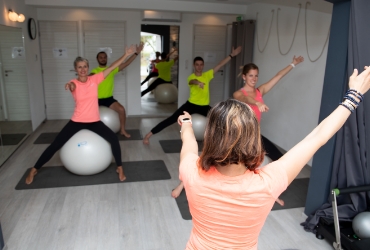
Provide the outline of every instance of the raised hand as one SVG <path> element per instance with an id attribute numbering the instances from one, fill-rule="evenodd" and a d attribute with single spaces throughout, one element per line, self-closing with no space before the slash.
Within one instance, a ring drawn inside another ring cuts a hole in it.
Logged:
<path id="1" fill-rule="evenodd" d="M 238 46 L 235 50 L 233 46 L 232 50 L 231 55 L 234 57 L 238 55 L 241 51 L 241 46 Z"/>
<path id="2" fill-rule="evenodd" d="M 136 52 L 137 54 L 141 53 L 142 49 L 143 51 L 144 43 L 142 42 L 141 41 L 138 47 L 136 44 Z"/>
<path id="3" fill-rule="evenodd" d="M 66 84 L 65 87 L 66 90 L 70 90 L 72 92 L 75 90 L 76 86 L 74 82 L 70 82 Z"/>
<path id="4" fill-rule="evenodd" d="M 191 120 L 191 116 L 188 112 L 184 111 L 184 114 L 179 116 L 177 122 L 178 120 L 178 123 L 181 127 L 182 123 L 182 120 L 186 118 Z"/>
<path id="5" fill-rule="evenodd" d="M 369 90 L 370 86 L 370 66 L 364 66 L 365 70 L 360 74 L 358 74 L 358 70 L 356 69 L 355 68 L 353 73 L 349 79 L 349 88 L 354 89 L 362 94 L 364 94 Z"/>
<path id="6" fill-rule="evenodd" d="M 292 63 L 295 65 L 296 65 L 304 61 L 304 58 L 301 56 L 295 57 L 294 55 Z"/>
<path id="7" fill-rule="evenodd" d="M 131 55 L 135 53 L 136 51 L 136 45 L 130 45 L 130 47 L 126 47 L 125 50 L 125 54 L 127 55 Z"/>

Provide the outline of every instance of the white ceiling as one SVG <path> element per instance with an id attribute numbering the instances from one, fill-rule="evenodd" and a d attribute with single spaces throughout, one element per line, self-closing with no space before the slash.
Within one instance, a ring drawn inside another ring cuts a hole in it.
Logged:
<path id="1" fill-rule="evenodd" d="M 185 12 L 202 13 L 227 14 L 235 15 L 236 14 L 246 14 L 249 6 L 259 3 L 266 4 L 272 4 L 280 6 L 285 6 L 298 7 L 300 3 L 304 9 L 308 0 L 103 0 L 105 1 L 97 0 L 25 0 L 26 5 L 32 5 L 37 7 L 46 8 L 52 7 L 53 8 L 87 8 L 122 9 L 133 9 L 140 10 L 144 9 L 148 10 Z M 311 10 L 329 13 L 332 13 L 332 4 L 323 0 L 309 0 L 310 4 L 308 7 Z"/>

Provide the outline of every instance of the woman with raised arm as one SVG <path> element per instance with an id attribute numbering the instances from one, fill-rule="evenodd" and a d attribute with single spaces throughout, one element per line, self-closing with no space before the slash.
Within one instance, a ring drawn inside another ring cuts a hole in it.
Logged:
<path id="1" fill-rule="evenodd" d="M 341 104 L 307 136 L 278 160 L 267 165 L 261 169 L 257 169 L 264 157 L 265 153 L 262 146 L 259 123 L 252 109 L 244 103 L 233 99 L 217 104 L 210 112 L 206 129 L 202 154 L 198 157 L 198 146 L 192 129 L 191 116 L 186 112 L 177 119 L 181 129 L 182 146 L 179 165 L 180 178 L 184 184 L 193 222 L 193 227 L 186 249 L 249 249 L 256 250 L 258 245 L 258 236 L 271 209 L 276 199 L 287 187 L 316 152 L 323 145 L 340 129 L 350 115 L 357 107 L 370 87 L 370 68 L 365 66 L 365 71 L 358 75 L 356 68 L 350 79 L 349 88 Z"/>
<path id="2" fill-rule="evenodd" d="M 89 64 L 87 59 L 81 57 L 77 57 L 74 62 L 74 67 L 77 73 L 78 77 L 65 85 L 65 90 L 70 90 L 75 101 L 75 106 L 74 113 L 71 119 L 58 135 L 49 147 L 45 150 L 29 173 L 26 179 L 26 184 L 31 184 L 37 172 L 74 134 L 83 129 L 87 129 L 92 131 L 101 136 L 111 144 L 112 152 L 116 162 L 117 168 L 116 170 L 118 174 L 120 181 L 124 181 L 126 178 L 123 171 L 121 157 L 121 150 L 118 138 L 113 131 L 106 126 L 100 119 L 98 101 L 98 86 L 109 74 L 112 70 L 116 68 L 135 52 L 136 52 L 136 45 L 132 45 L 125 50 L 125 54 L 102 72 L 89 76 Z"/>

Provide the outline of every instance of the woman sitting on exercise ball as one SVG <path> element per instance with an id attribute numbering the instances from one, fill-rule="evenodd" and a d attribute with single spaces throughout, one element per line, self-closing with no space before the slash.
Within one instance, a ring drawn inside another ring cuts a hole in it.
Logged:
<path id="1" fill-rule="evenodd" d="M 244 103 L 233 99 L 222 102 L 216 105 L 210 112 L 205 134 L 203 150 L 199 158 L 198 153 L 198 145 L 195 139 L 192 127 L 191 116 L 186 112 L 177 119 L 181 129 L 182 147 L 180 155 L 180 161 L 179 172 L 185 188 L 193 223 L 193 228 L 186 249 L 249 249 L 256 250 L 258 245 L 258 236 L 275 201 L 278 197 L 294 179 L 319 148 L 325 144 L 343 125 L 349 116 L 359 105 L 370 86 L 370 68 L 365 66 L 365 71 L 358 75 L 356 68 L 350 79 L 349 88 L 341 104 L 307 136 L 278 160 L 271 163 L 261 169 L 255 169 L 261 164 L 265 153 L 262 146 L 259 123 L 252 109 Z"/>
<path id="2" fill-rule="evenodd" d="M 29 172 L 26 178 L 26 184 L 31 184 L 38 171 L 45 163 L 49 161 L 54 154 L 75 134 L 82 129 L 87 129 L 101 136 L 111 144 L 112 152 L 117 166 L 116 170 L 120 181 L 124 181 L 126 178 L 123 171 L 121 157 L 121 150 L 118 138 L 114 132 L 103 123 L 100 119 L 98 101 L 98 86 L 109 74 L 129 57 L 136 52 L 136 45 L 131 45 L 130 47 L 125 49 L 125 54 L 123 55 L 102 72 L 89 76 L 89 64 L 87 59 L 81 57 L 77 57 L 74 62 L 74 67 L 78 77 L 65 85 L 65 89 L 70 91 L 75 101 L 74 113 L 70 121 L 68 122 L 48 148 L 44 151 L 34 166 Z"/>

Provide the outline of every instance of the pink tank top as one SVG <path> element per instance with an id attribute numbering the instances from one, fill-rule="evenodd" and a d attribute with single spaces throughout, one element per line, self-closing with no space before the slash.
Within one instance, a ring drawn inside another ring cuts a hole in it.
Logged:
<path id="1" fill-rule="evenodd" d="M 258 121 L 259 123 L 261 119 L 261 112 L 259 110 L 257 105 L 255 105 L 247 104 L 251 107 L 255 114 Z M 264 103 L 262 96 L 262 95 L 257 87 L 256 91 L 256 95 L 255 100 L 259 102 Z M 244 88 L 242 88 L 240 89 L 245 96 L 248 96 L 248 94 Z"/>

